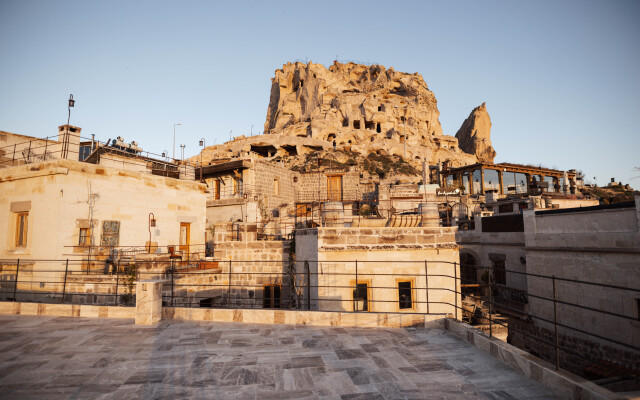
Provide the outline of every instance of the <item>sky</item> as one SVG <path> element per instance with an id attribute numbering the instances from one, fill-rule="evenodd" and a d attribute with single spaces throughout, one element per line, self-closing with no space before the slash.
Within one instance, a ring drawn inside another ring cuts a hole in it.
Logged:
<path id="1" fill-rule="evenodd" d="M 103 141 L 120 135 L 128 142 L 135 139 L 145 151 L 173 154 L 174 126 L 177 122 L 175 156 L 180 158 L 180 144 L 185 144 L 185 158 L 199 153 L 198 141 L 205 137 L 207 145 L 219 144 L 234 136 L 263 132 L 274 71 L 289 61 L 311 61 L 329 66 L 335 59 L 381 64 L 399 71 L 421 74 L 437 100 L 444 134 L 454 135 L 473 108 L 485 102 L 492 121 L 491 141 L 498 154 L 495 161 L 540 165 L 564 170 L 573 168 L 584 171 L 587 181 L 605 185 L 613 178 L 640 189 L 640 102 L 640 1 L 622 1 L 376 1 L 268 2 L 160 1 L 58 1 L 0 0 L 0 130 L 40 137 L 56 135 L 58 126 L 66 123 L 69 93 L 77 100 L 71 114 L 71 124 L 82 128 L 82 135 Z"/>

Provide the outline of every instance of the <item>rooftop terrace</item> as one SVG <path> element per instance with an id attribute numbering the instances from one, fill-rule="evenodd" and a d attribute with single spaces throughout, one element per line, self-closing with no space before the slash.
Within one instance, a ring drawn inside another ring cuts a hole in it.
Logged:
<path id="1" fill-rule="evenodd" d="M 136 325 L 126 319 L 77 318 L 7 315 L 0 315 L 0 398 L 89 398 L 93 399 L 154 398 L 313 399 L 552 399 L 557 397 L 536 382 L 519 374 L 488 354 L 459 339 L 450 332 L 439 329 L 410 328 L 402 329 L 319 327 L 281 325 L 175 321 L 165 320 L 153 327 Z"/>

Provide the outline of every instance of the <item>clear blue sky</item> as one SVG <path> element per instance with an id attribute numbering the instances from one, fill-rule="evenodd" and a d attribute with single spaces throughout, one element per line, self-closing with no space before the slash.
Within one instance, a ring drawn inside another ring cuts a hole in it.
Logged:
<path id="1" fill-rule="evenodd" d="M 172 151 L 173 123 L 183 123 L 177 130 L 176 154 L 180 153 L 179 143 L 186 143 L 185 156 L 198 154 L 198 139 L 205 137 L 208 145 L 228 140 L 231 129 L 234 136 L 263 130 L 273 74 L 285 62 L 301 59 L 329 65 L 334 58 L 376 62 L 400 71 L 420 73 L 436 96 L 444 133 L 454 135 L 472 108 L 486 101 L 493 125 L 491 135 L 498 162 L 532 163 L 562 169 L 582 169 L 587 177 L 603 185 L 612 177 L 640 188 L 640 173 L 632 170 L 640 165 L 640 1 L 450 1 L 428 2 L 357 1 L 290 2 L 36 1 L 0 0 L 0 130 L 42 137 L 55 134 L 57 126 L 67 122 L 67 99 L 72 92 L 77 102 L 70 122 L 103 141 L 121 135 L 128 141 L 135 140 L 148 152 Z"/>

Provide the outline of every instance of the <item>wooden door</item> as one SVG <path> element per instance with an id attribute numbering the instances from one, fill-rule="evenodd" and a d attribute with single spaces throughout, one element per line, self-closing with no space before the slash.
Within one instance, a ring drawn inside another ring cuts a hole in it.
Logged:
<path id="1" fill-rule="evenodd" d="M 342 201 L 342 176 L 336 175 L 327 175 L 328 201 Z"/>
<path id="2" fill-rule="evenodd" d="M 190 223 L 180 223 L 179 250 L 188 257 L 189 253 L 190 239 Z"/>

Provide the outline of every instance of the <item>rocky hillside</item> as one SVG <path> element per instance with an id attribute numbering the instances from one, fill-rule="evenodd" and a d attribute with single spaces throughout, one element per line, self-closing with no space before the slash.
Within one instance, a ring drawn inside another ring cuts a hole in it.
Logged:
<path id="1" fill-rule="evenodd" d="M 493 162 L 496 155 L 496 153 L 491 144 L 490 138 L 491 122 L 489 115 L 486 109 L 486 103 L 483 104 L 473 109 L 468 118 L 465 120 L 455 136 L 458 140 L 460 149 L 467 153 L 475 155 L 479 161 L 488 162 Z"/>
<path id="2" fill-rule="evenodd" d="M 295 62 L 286 64 L 274 73 L 263 135 L 252 137 L 241 136 L 221 145 L 209 147 L 202 152 L 205 163 L 213 159 L 256 156 L 282 161 L 294 168 L 303 168 L 309 154 L 337 150 L 336 157 L 356 160 L 356 165 L 363 165 L 364 161 L 384 156 L 397 166 L 400 161 L 412 168 L 399 168 L 403 172 L 421 171 L 423 159 L 431 166 L 446 161 L 452 166 L 466 165 L 495 156 L 489 137 L 491 123 L 483 105 L 472 112 L 472 117 L 481 107 L 483 111 L 460 129 L 459 136 L 465 143 L 465 152 L 458 147 L 458 138 L 442 133 L 436 99 L 421 75 L 398 72 L 380 65 L 369 66 L 351 63 L 344 64 L 336 62 L 328 68 L 320 64 Z"/>

